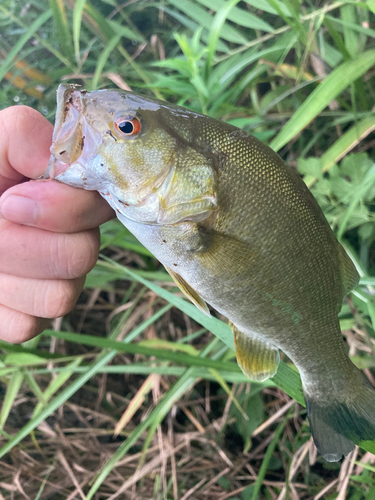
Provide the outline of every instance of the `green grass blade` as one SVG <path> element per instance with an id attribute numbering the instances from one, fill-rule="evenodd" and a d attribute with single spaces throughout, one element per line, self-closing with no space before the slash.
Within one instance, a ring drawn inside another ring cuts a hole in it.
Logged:
<path id="1" fill-rule="evenodd" d="M 25 370 L 24 373 L 24 378 L 27 383 L 34 394 L 37 398 L 39 402 L 38 404 L 43 404 L 44 402 L 44 397 L 42 389 L 40 387 L 34 377 L 34 373 L 29 370 Z"/>
<path id="2" fill-rule="evenodd" d="M 247 4 L 252 6 L 257 9 L 260 9 L 266 12 L 273 14 L 278 14 L 279 10 L 284 14 L 288 16 L 292 16 L 290 12 L 283 2 L 279 0 L 274 0 L 274 2 L 277 6 L 277 10 L 274 9 L 268 0 L 244 0 Z"/>
<path id="3" fill-rule="evenodd" d="M 341 36 L 334 27 L 328 17 L 325 17 L 323 23 L 327 29 L 336 46 L 341 53 L 344 59 L 344 60 L 348 60 L 352 57 L 351 56 L 345 45 L 344 41 Z"/>
<path id="4" fill-rule="evenodd" d="M 0 458 L 6 454 L 15 446 L 38 426 L 42 422 L 63 404 L 103 367 L 107 365 L 115 356 L 117 353 L 116 349 L 109 352 L 103 351 L 95 361 L 85 369 L 84 373 L 80 376 L 69 386 L 65 389 L 38 414 L 34 417 L 14 436 L 0 449 Z M 141 324 L 130 334 L 124 339 L 124 343 L 130 342 L 154 321 L 155 321 L 155 317 L 159 312 L 158 313 Z"/>
<path id="5" fill-rule="evenodd" d="M 47 330 L 42 334 L 53 336 L 70 342 L 83 344 L 102 348 L 103 349 L 110 348 L 124 353 L 145 355 L 150 357 L 154 356 L 162 360 L 173 361 L 179 364 L 185 364 L 193 366 L 204 366 L 208 368 L 212 368 L 218 370 L 223 369 L 229 371 L 237 372 L 240 370 L 237 364 L 234 363 L 221 361 L 219 362 L 208 359 L 200 360 L 198 356 L 187 355 L 186 353 L 174 352 L 168 349 L 161 349 L 154 346 L 150 347 L 141 342 L 135 344 L 119 342 L 111 339 L 67 332 L 63 332 L 51 330 Z"/>
<path id="6" fill-rule="evenodd" d="M 86 2 L 86 0 L 76 0 L 75 3 L 73 13 L 73 38 L 75 57 L 76 62 L 79 68 L 81 66 L 80 49 L 80 37 L 82 21 L 82 17 Z"/>
<path id="7" fill-rule="evenodd" d="M 2 430 L 5 424 L 11 410 L 20 388 L 24 377 L 22 371 L 17 371 L 12 374 L 9 384 L 8 384 L 5 396 L 1 410 L 0 417 L 0 430 Z"/>
<path id="8" fill-rule="evenodd" d="M 89 380 L 97 373 L 97 370 L 104 366 L 115 356 L 116 352 L 111 352 L 99 357 L 100 358 L 87 368 L 86 372 L 79 377 L 69 386 L 65 389 L 48 405 L 36 416 L 32 418 L 29 422 L 0 449 L 0 458 L 7 454 L 10 450 L 20 442 L 38 426 L 42 422 L 47 418 L 72 396 Z"/>
<path id="9" fill-rule="evenodd" d="M 217 45 L 219 40 L 220 34 L 227 18 L 231 10 L 240 0 L 231 0 L 226 2 L 216 14 L 214 18 L 210 29 L 208 47 L 207 46 L 206 66 L 205 71 L 207 80 L 210 73 L 212 69 L 212 66 L 215 55 L 217 49 Z"/>
<path id="10" fill-rule="evenodd" d="M 272 457 L 280 436 L 291 414 L 290 410 L 287 415 L 279 425 L 276 431 L 272 440 L 268 446 L 261 465 L 256 482 L 255 482 L 253 491 L 252 492 L 251 500 L 259 500 L 259 495 L 262 484 L 268 469 L 269 464 Z"/>
<path id="11" fill-rule="evenodd" d="M 73 51 L 72 37 L 70 31 L 66 12 L 65 7 L 63 0 L 49 0 L 50 5 L 57 30 L 57 37 L 59 40 L 59 44 L 61 48 L 61 52 L 68 58 L 70 59 Z"/>
<path id="12" fill-rule="evenodd" d="M 93 79 L 91 83 L 91 90 L 95 90 L 98 86 L 99 81 L 103 70 L 106 63 L 111 53 L 115 48 L 120 41 L 123 35 L 115 35 L 108 43 L 100 56 L 98 60 Z"/>
<path id="13" fill-rule="evenodd" d="M 227 18 L 238 25 L 255 30 L 255 29 L 264 31 L 268 32 L 272 32 L 273 30 L 272 26 L 268 23 L 257 16 L 243 9 L 235 7 L 228 12 Z M 229 2 L 226 2 L 222 0 L 198 0 L 200 4 L 204 5 L 204 6 L 217 12 L 224 8 L 226 8 Z"/>
<path id="14" fill-rule="evenodd" d="M 196 3 L 189 0 L 169 0 L 169 4 L 170 3 L 183 12 L 193 20 L 198 22 L 200 26 L 210 30 L 213 21 L 211 15 L 207 11 L 196 4 Z M 224 25 L 222 29 L 220 34 L 220 38 L 235 43 L 239 44 L 243 44 L 247 42 L 247 40 L 239 31 L 228 25 Z"/>
<path id="15" fill-rule="evenodd" d="M 75 359 L 65 367 L 66 369 L 53 378 L 43 393 L 43 397 L 38 403 L 34 409 L 33 416 L 37 415 L 46 405 L 51 398 L 71 377 L 74 373 L 74 369 L 80 365 L 82 361 L 82 357 L 78 357 Z"/>
<path id="16" fill-rule="evenodd" d="M 347 131 L 322 155 L 320 159 L 322 167 L 322 172 L 325 173 L 329 171 L 335 164 L 343 158 L 366 137 L 375 130 L 375 116 L 370 116 L 356 123 Z M 313 177 L 305 177 L 304 180 L 308 187 L 311 187 L 318 179 L 317 177 Z"/>
<path id="17" fill-rule="evenodd" d="M 314 120 L 325 107 L 353 82 L 359 78 L 375 64 L 375 50 L 370 50 L 360 55 L 356 59 L 344 62 L 329 75 L 309 96 L 302 104 L 283 128 L 276 138 L 271 142 L 270 147 L 276 151 L 280 149 L 305 128 L 310 122 Z"/>
<path id="18" fill-rule="evenodd" d="M 12 48 L 5 59 L 2 63 L 0 69 L 0 83 L 5 75 L 9 70 L 12 67 L 14 58 L 19 55 L 20 52 L 24 46 L 41 26 L 52 16 L 52 11 L 49 9 L 34 21 L 31 25 L 19 39 Z M 0 5 L 0 9 L 3 13 L 7 15 L 8 11 L 4 7 Z"/>
<path id="19" fill-rule="evenodd" d="M 352 31 L 363 34 L 370 37 L 375 38 L 375 30 L 369 27 L 365 27 L 363 26 L 359 23 L 355 23 L 345 20 L 327 15 L 328 18 L 336 28 L 337 29 L 344 32 L 344 28 L 350 28 Z"/>
<path id="20" fill-rule="evenodd" d="M 375 329 L 375 305 L 373 302 L 373 297 L 369 295 L 360 290 L 356 289 L 351 291 L 351 294 L 355 295 L 358 299 L 359 299 L 366 305 L 367 311 L 372 323 L 373 329 Z"/>

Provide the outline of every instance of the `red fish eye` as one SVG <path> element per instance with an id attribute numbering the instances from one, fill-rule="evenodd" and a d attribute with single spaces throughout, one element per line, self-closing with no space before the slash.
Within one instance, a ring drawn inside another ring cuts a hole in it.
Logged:
<path id="1" fill-rule="evenodd" d="M 138 134 L 141 130 L 141 124 L 138 118 L 127 119 L 121 118 L 115 122 L 115 125 L 118 131 L 125 135 L 129 136 L 133 136 Z"/>

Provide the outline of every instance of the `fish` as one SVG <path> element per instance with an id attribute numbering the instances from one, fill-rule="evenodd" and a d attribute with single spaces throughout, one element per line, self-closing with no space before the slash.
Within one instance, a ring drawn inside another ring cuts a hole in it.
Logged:
<path id="1" fill-rule="evenodd" d="M 58 86 L 57 107 L 50 162 L 45 176 L 74 187 L 97 191 L 114 209 L 119 220 L 164 266 L 184 295 L 202 312 L 210 314 L 209 306 L 227 318 L 234 334 L 237 362 L 250 380 L 262 381 L 275 375 L 280 360 L 279 351 L 283 351 L 299 370 L 313 439 L 323 458 L 330 462 L 338 461 L 354 449 L 354 442 L 375 440 L 375 391 L 363 374 L 349 359 L 342 337 L 338 316 L 345 295 L 358 284 L 359 276 L 353 263 L 334 235 L 321 209 L 296 170 L 286 164 L 275 152 L 258 140 L 232 125 L 175 105 L 126 91 L 106 89 L 88 92 L 72 84 Z"/>

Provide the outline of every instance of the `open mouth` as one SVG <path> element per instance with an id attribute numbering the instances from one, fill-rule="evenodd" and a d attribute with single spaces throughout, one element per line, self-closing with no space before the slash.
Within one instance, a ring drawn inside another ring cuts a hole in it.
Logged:
<path id="1" fill-rule="evenodd" d="M 75 90 L 75 86 L 60 86 L 57 95 L 57 107 L 55 128 L 53 138 L 53 143 L 51 149 L 51 153 L 56 159 L 68 164 L 74 163 L 81 155 L 84 147 L 85 137 L 83 133 L 83 116 L 82 112 L 83 106 L 80 92 Z"/>
<path id="2" fill-rule="evenodd" d="M 101 136 L 97 133 L 87 124 L 84 113 L 85 105 L 84 101 L 86 92 L 77 90 L 77 85 L 60 85 L 57 92 L 57 107 L 55 125 L 53 136 L 53 142 L 50 149 L 51 153 L 48 169 L 43 178 L 50 179 L 56 179 L 70 185 L 77 187 L 82 187 L 88 189 L 98 189 L 98 182 L 88 182 L 89 173 L 87 167 L 90 161 L 96 154 L 98 144 L 101 142 Z"/>

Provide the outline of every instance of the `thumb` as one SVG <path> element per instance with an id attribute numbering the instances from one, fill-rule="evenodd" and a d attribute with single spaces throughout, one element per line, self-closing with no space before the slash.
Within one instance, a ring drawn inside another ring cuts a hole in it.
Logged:
<path id="1" fill-rule="evenodd" d="M 35 110 L 26 106 L 13 106 L 0 112 L 0 195 L 10 187 L 21 182 L 26 178 L 30 178 L 35 179 L 41 176 L 47 169 L 50 153 L 49 149 L 52 142 L 52 137 L 53 127 L 44 116 Z"/>

